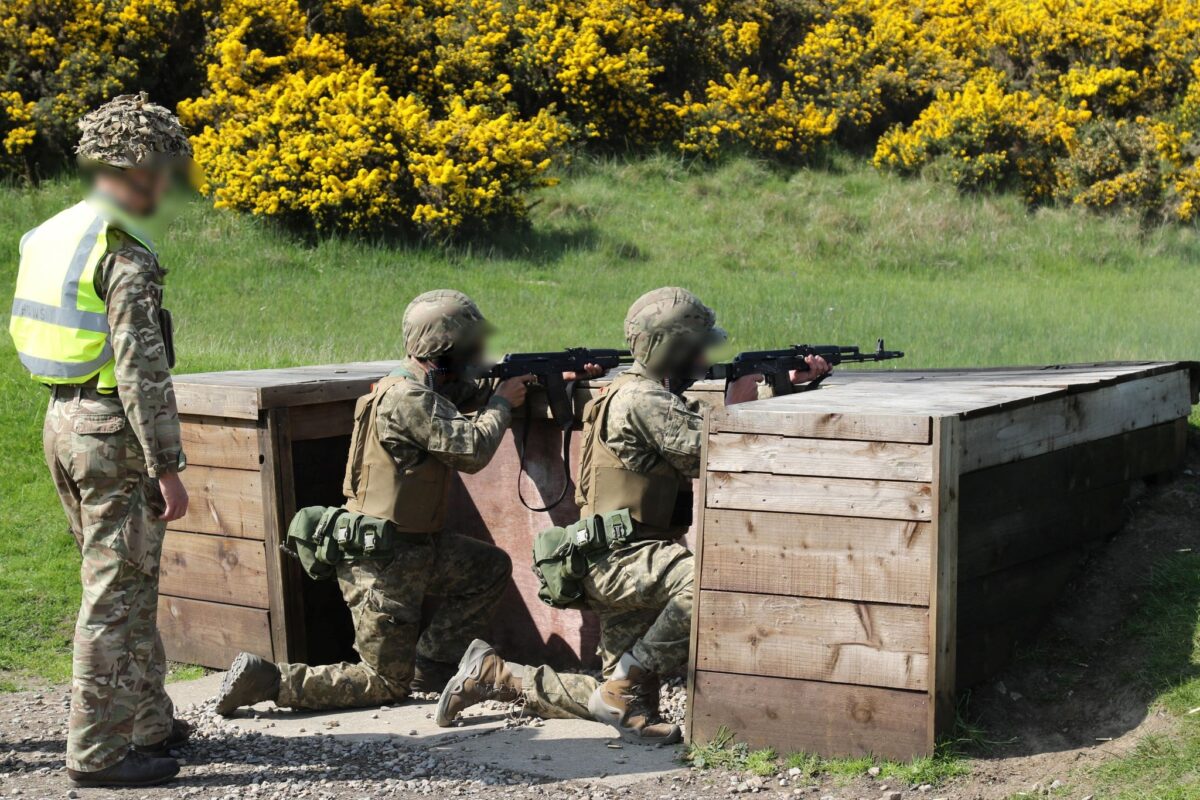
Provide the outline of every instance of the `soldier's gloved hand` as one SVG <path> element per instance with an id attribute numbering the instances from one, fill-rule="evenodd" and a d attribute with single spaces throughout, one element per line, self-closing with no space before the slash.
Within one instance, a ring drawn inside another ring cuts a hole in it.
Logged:
<path id="1" fill-rule="evenodd" d="M 583 374 L 573 371 L 563 371 L 563 381 L 568 382 L 586 378 L 594 378 L 603 375 L 606 371 L 604 368 L 596 364 L 590 363 L 585 365 Z"/>
<path id="2" fill-rule="evenodd" d="M 187 512 L 189 500 L 188 494 L 177 472 L 169 472 L 161 475 L 158 480 L 159 487 L 165 502 L 165 510 L 159 519 L 169 522 L 182 518 Z"/>
<path id="3" fill-rule="evenodd" d="M 793 370 L 790 375 L 791 381 L 794 384 L 815 380 L 829 373 L 832 369 L 825 359 L 820 356 L 808 356 L 805 360 L 808 366 L 807 370 Z"/>
<path id="4" fill-rule="evenodd" d="M 527 391 L 526 384 L 534 379 L 535 375 L 527 374 L 502 381 L 495 390 L 495 394 L 505 399 L 513 409 L 519 407 L 525 402 Z"/>

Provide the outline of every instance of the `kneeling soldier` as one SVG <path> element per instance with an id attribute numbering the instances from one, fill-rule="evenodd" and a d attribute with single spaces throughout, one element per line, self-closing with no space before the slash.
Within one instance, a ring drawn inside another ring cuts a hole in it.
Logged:
<path id="1" fill-rule="evenodd" d="M 494 387 L 468 379 L 469 372 L 482 360 L 485 340 L 492 330 L 473 301 L 458 291 L 440 290 L 419 295 L 405 311 L 402 325 L 407 361 L 358 402 L 344 489 L 347 510 L 384 521 L 393 541 L 379 549 L 387 555 L 343 561 L 336 566 L 337 579 L 355 622 L 355 645 L 362 662 L 325 665 L 273 664 L 246 652 L 238 655 L 225 677 L 216 704 L 221 715 L 266 700 L 291 708 L 322 709 L 370 706 L 402 701 L 413 691 L 437 691 L 473 637 L 482 634 L 511 575 L 511 559 L 502 550 L 483 541 L 442 531 L 453 471 L 475 473 L 488 465 L 511 421 L 511 410 L 524 402 L 528 376 L 512 378 Z M 423 601 L 431 594 L 443 600 L 424 631 L 420 626 Z"/>
<path id="2" fill-rule="evenodd" d="M 547 666 L 528 667 L 503 661 L 485 641 L 473 641 L 440 698 L 437 723 L 448 727 L 460 711 L 484 700 L 523 701 L 527 710 L 548 718 L 584 718 L 612 724 L 626 740 L 648 744 L 669 744 L 680 740 L 680 729 L 659 717 L 659 677 L 686 665 L 693 596 L 693 554 L 675 541 L 691 526 L 692 480 L 699 475 L 702 413 L 697 402 L 681 398 L 705 364 L 707 348 L 726 339 L 711 310 L 689 291 L 667 287 L 646 294 L 632 305 L 625 321 L 625 334 L 636 363 L 586 408 L 577 498 L 583 519 L 566 530 L 567 541 L 586 542 L 586 567 L 578 586 L 579 604 L 599 615 L 603 683 L 587 675 L 559 673 Z M 727 405 L 756 397 L 759 376 L 748 376 L 729 387 Z M 794 381 L 810 380 L 829 371 L 822 359 L 814 359 L 809 370 L 792 376 Z"/>

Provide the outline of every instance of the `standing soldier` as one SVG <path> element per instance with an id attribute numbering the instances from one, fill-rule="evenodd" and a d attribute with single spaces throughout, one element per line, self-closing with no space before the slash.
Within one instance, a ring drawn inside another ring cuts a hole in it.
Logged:
<path id="1" fill-rule="evenodd" d="M 697 401 L 686 401 L 681 396 L 706 364 L 706 350 L 725 339 L 712 310 L 686 289 L 664 288 L 647 293 L 632 305 L 625 321 L 625 334 L 636 363 L 586 407 L 577 498 L 584 519 L 568 530 L 574 535 L 594 539 L 596 525 L 604 524 L 603 546 L 592 551 L 581 584 L 583 603 L 599 616 L 603 683 L 587 675 L 559 673 L 547 666 L 532 667 L 504 662 L 485 641 L 473 641 L 440 698 L 436 723 L 448 727 L 460 711 L 483 700 L 524 701 L 526 710 L 548 718 L 581 718 L 610 723 L 630 742 L 665 745 L 680 740 L 681 729 L 659 717 L 659 677 L 687 664 L 693 592 L 693 555 L 676 541 L 690 526 L 692 507 L 691 481 L 699 475 L 702 413 Z M 729 387 L 727 405 L 757 397 L 760 376 L 746 376 Z M 791 375 L 794 382 L 812 380 L 828 371 L 827 363 L 811 358 L 808 371 Z"/>
<path id="2" fill-rule="evenodd" d="M 400 702 L 412 691 L 437 691 L 452 672 L 471 639 L 484 631 L 512 572 L 507 553 L 483 541 L 443 531 L 453 472 L 477 473 L 491 461 L 511 420 L 512 409 L 524 403 L 529 375 L 506 380 L 495 387 L 467 379 L 483 358 L 485 341 L 492 329 L 470 297 L 453 290 L 437 290 L 420 295 L 407 307 L 402 322 L 407 361 L 358 402 L 345 483 L 346 509 L 387 523 L 378 550 L 387 556 L 349 559 L 337 564 L 337 579 L 354 618 L 356 647 L 362 662 L 317 666 L 271 663 L 249 653 L 241 653 L 229 668 L 217 699 L 217 712 L 227 714 L 242 706 L 270 700 L 281 706 L 304 709 L 358 707 Z M 440 606 L 424 631 L 420 626 L 423 601 L 429 595 L 441 598 Z"/>
<path id="3" fill-rule="evenodd" d="M 173 705 L 164 690 L 165 657 L 156 626 L 159 563 L 166 523 L 184 516 L 189 500 L 178 474 L 185 466 L 171 375 L 169 316 L 162 310 L 163 276 L 153 245 L 135 220 L 154 214 L 177 169 L 190 165 L 191 147 L 175 115 L 141 95 L 120 95 L 80 121 L 79 161 L 92 174 L 93 194 L 23 235 L 10 328 L 19 357 L 34 379 L 51 388 L 43 432 L 45 456 L 72 531 L 81 550 L 83 595 L 75 630 L 72 686 L 66 761 L 70 778 L 82 786 L 150 785 L 171 779 L 180 767 L 167 751 L 187 741 L 190 726 L 173 718 Z"/>

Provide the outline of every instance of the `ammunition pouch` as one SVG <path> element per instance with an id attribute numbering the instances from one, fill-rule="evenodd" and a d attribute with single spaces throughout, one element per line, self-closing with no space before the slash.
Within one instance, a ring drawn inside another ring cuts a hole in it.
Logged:
<path id="1" fill-rule="evenodd" d="M 586 608 L 582 583 L 591 565 L 592 558 L 633 540 L 633 523 L 627 508 L 617 511 L 586 517 L 567 527 L 555 527 L 544 531 L 536 537 L 533 548 L 533 570 L 539 579 L 538 599 L 555 608 Z"/>
<path id="2" fill-rule="evenodd" d="M 305 572 L 316 581 L 335 577 L 338 563 L 390 557 L 395 550 L 397 533 L 390 521 L 350 511 L 341 507 L 314 506 L 300 509 L 290 524 L 287 536 L 286 549 L 297 556 Z"/>

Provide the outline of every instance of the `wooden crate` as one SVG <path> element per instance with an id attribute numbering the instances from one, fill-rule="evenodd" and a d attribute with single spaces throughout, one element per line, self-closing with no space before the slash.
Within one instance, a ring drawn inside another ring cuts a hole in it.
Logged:
<path id="1" fill-rule="evenodd" d="M 192 499 L 188 515 L 170 526 L 164 547 L 159 622 L 169 659 L 224 668 L 240 649 L 278 660 L 320 663 L 354 657 L 350 617 L 335 582 L 312 582 L 279 547 L 297 507 L 339 504 L 355 401 L 400 362 L 372 362 L 285 369 L 181 375 L 175 382 L 189 467 L 181 475 Z M 514 558 L 513 581 L 496 614 L 491 636 L 503 652 L 564 667 L 594 665 L 598 625 L 590 614 L 555 611 L 536 600 L 537 582 L 528 566 L 534 534 L 548 527 L 577 520 L 572 487 L 563 503 L 548 514 L 523 508 L 516 494 L 522 450 L 527 450 L 522 488 L 532 506 L 556 497 L 562 485 L 561 433 L 550 420 L 543 395 L 534 389 L 490 466 L 480 474 L 456 477 L 447 529 L 496 543 Z M 575 397 L 577 413 L 609 380 L 579 384 Z M 722 387 L 713 383 L 696 389 L 720 400 Z M 576 471 L 578 437 L 574 437 L 571 468 Z"/>
<path id="2" fill-rule="evenodd" d="M 1181 463 L 1199 376 L 1194 365 L 1173 362 L 925 372 L 839 372 L 818 390 L 715 411 L 707 419 L 689 684 L 689 738 L 709 740 L 723 724 L 753 746 L 834 756 L 870 753 L 902 759 L 931 753 L 937 736 L 953 722 L 956 687 L 966 687 L 1002 667 L 1018 637 L 1032 631 L 1078 565 L 1080 548 L 1113 533 L 1121 523 L 1123 507 L 1139 481 L 1173 470 Z"/>

